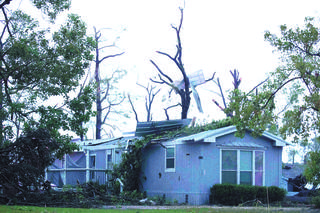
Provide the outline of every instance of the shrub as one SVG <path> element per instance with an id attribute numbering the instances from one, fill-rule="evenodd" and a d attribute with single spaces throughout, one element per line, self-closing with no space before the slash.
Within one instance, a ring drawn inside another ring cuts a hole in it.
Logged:
<path id="1" fill-rule="evenodd" d="M 315 205 L 315 208 L 320 208 L 320 196 L 316 196 L 312 198 L 311 203 Z"/>
<path id="2" fill-rule="evenodd" d="M 275 186 L 271 186 L 267 188 L 268 192 L 269 200 L 270 203 L 278 201 L 282 201 L 284 198 L 287 192 L 283 189 Z"/>
<path id="3" fill-rule="evenodd" d="M 270 203 L 283 200 L 285 196 L 286 192 L 285 190 L 275 186 L 267 187 L 243 185 L 223 184 L 217 184 L 210 188 L 210 194 L 209 201 L 211 204 L 215 204 L 230 205 L 234 206 L 249 201 L 257 199 L 263 203 L 267 203 L 267 196 Z M 268 190 L 268 197 L 267 195 L 267 189 Z"/>

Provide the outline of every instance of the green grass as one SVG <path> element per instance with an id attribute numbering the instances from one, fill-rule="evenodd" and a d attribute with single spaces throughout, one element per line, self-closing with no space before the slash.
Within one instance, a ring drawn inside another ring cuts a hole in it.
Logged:
<path id="1" fill-rule="evenodd" d="M 115 213 L 119 212 L 124 213 L 158 213 L 163 212 L 176 213 L 180 212 L 195 213 L 226 213 L 231 212 L 229 213 L 237 212 L 242 213 L 246 212 L 250 213 L 257 212 L 280 212 L 278 213 L 285 212 L 296 213 L 301 212 L 301 209 L 297 209 L 273 208 L 269 209 L 263 208 L 244 208 L 230 207 L 202 208 L 190 207 L 174 209 L 124 209 L 120 208 L 116 209 L 89 209 L 67 208 L 53 208 L 25 206 L 0 206 L 0 212 L 17 213 L 27 213 L 25 212 L 39 213 L 93 213 L 91 212 L 97 213 L 108 212 Z"/>

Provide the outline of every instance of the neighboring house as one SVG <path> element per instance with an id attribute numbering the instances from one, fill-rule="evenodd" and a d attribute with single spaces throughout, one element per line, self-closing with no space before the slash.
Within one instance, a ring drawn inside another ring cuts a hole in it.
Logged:
<path id="1" fill-rule="evenodd" d="M 294 186 L 293 180 L 300 177 L 303 173 L 305 169 L 305 165 L 296 163 L 297 164 L 291 165 L 293 164 L 284 164 L 282 171 L 282 174 L 283 188 L 285 188 L 288 192 L 299 191 L 303 189 L 301 185 L 299 185 L 303 183 L 301 183 L 296 186 Z"/>
<path id="2" fill-rule="evenodd" d="M 108 175 L 106 174 L 106 170 L 112 170 L 114 165 L 119 163 L 121 159 L 121 155 L 130 142 L 134 137 L 118 137 L 120 138 L 108 139 L 102 139 L 89 141 L 77 142 L 80 146 L 80 151 L 76 151 L 70 154 L 64 156 L 62 160 L 57 159 L 54 164 L 49 167 L 46 172 L 46 179 L 50 181 L 59 187 L 61 187 L 66 184 L 71 185 L 75 185 L 91 181 L 98 182 L 101 184 L 106 184 L 108 180 Z"/>
<path id="3" fill-rule="evenodd" d="M 143 155 L 142 180 L 142 190 L 146 192 L 148 196 L 164 196 L 171 201 L 176 200 L 180 203 L 187 203 L 196 205 L 203 204 L 207 204 L 209 199 L 210 189 L 214 184 L 225 183 L 257 185 L 262 186 L 280 186 L 282 174 L 282 150 L 284 146 L 289 145 L 289 143 L 274 135 L 266 132 L 260 137 L 256 138 L 252 137 L 248 131 L 243 138 L 238 138 L 234 136 L 236 129 L 234 126 L 230 126 L 214 130 L 207 131 L 192 135 L 168 140 L 156 140 L 150 141 L 144 150 Z"/>

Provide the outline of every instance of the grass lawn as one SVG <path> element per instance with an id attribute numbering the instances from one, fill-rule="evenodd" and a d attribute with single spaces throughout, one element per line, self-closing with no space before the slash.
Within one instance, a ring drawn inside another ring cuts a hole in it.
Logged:
<path id="1" fill-rule="evenodd" d="M 158 213 L 163 212 L 176 213 L 180 212 L 199 213 L 217 213 L 219 212 L 224 213 L 231 212 L 229 213 L 238 212 L 249 212 L 247 213 L 256 212 L 280 212 L 278 213 L 285 212 L 295 213 L 302 212 L 316 212 L 316 209 L 310 209 L 288 208 L 272 208 L 268 209 L 264 208 L 251 208 L 229 207 L 218 207 L 210 208 L 184 207 L 186 208 L 180 207 L 175 210 L 173 206 L 171 209 L 126 209 L 125 207 L 114 209 L 88 209 L 66 208 L 47 208 L 43 207 L 21 206 L 0 206 L 0 212 L 17 213 L 29 212 L 36 213 L 93 213 L 91 212 L 97 213 L 108 212 L 115 213 L 119 212 L 126 213 L 136 213 L 140 212 L 149 213 Z"/>

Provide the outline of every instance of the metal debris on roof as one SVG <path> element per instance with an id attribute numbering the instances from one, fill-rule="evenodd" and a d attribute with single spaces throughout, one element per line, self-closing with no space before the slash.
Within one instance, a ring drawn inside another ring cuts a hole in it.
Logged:
<path id="1" fill-rule="evenodd" d="M 153 134 L 160 134 L 164 131 L 176 130 L 177 129 L 181 128 L 190 124 L 192 119 L 180 119 L 178 120 L 170 120 L 162 121 L 142 122 L 138 122 L 137 125 L 136 129 L 135 136 L 143 136 Z"/>

